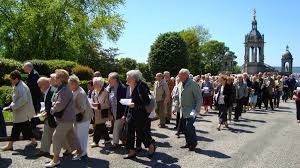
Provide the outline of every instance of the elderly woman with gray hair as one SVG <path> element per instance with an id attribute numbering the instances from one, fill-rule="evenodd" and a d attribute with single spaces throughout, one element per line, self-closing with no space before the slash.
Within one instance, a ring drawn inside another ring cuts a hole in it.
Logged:
<path id="1" fill-rule="evenodd" d="M 128 105 L 128 109 L 123 117 L 124 122 L 126 120 L 128 124 L 127 147 L 129 150 L 128 156 L 123 159 L 131 159 L 136 157 L 136 151 L 134 147 L 135 141 L 135 133 L 141 139 L 145 146 L 145 147 L 149 149 L 149 159 L 154 155 L 156 148 L 153 142 L 153 140 L 150 134 L 149 128 L 147 127 L 148 121 L 148 113 L 146 110 L 146 105 L 149 105 L 151 101 L 149 97 L 150 92 L 147 84 L 141 81 L 142 73 L 138 70 L 132 70 L 127 72 L 127 82 L 128 86 L 127 93 L 127 98 L 132 98 L 132 104 Z"/>
<path id="2" fill-rule="evenodd" d="M 111 140 L 109 136 L 108 130 L 105 123 L 109 120 L 109 111 L 110 107 L 109 98 L 109 94 L 107 90 L 105 89 L 104 84 L 104 79 L 101 77 L 94 77 L 93 80 L 94 91 L 92 93 L 92 106 L 94 110 L 95 114 L 95 127 L 93 139 L 93 143 L 91 145 L 92 148 L 97 147 L 101 138 L 102 138 L 106 141 L 103 143 L 107 144 L 111 143 Z"/>
<path id="3" fill-rule="evenodd" d="M 69 79 L 69 86 L 71 89 L 73 93 L 73 98 L 76 116 L 76 123 L 74 127 L 75 128 L 75 132 L 78 137 L 78 138 L 80 145 L 81 151 L 77 151 L 76 155 L 73 158 L 73 160 L 78 160 L 83 156 L 87 155 L 88 135 L 90 122 L 93 117 L 93 111 L 90 105 L 86 92 L 79 85 L 79 79 L 76 75 L 72 75 Z"/>

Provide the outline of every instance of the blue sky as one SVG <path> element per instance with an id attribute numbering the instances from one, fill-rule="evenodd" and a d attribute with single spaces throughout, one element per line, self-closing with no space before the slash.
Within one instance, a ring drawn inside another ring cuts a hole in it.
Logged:
<path id="1" fill-rule="evenodd" d="M 287 45 L 289 45 L 291 54 L 293 54 L 295 66 L 300 66 L 300 9 L 300 1 L 294 0 L 208 0 L 127 0 L 125 6 L 120 8 L 120 13 L 123 14 L 126 21 L 125 30 L 118 42 L 114 43 L 109 42 L 105 42 L 104 47 L 118 47 L 122 53 L 120 57 L 130 57 L 135 59 L 139 62 L 146 62 L 150 49 L 150 47 L 160 33 L 171 31 L 179 31 L 186 28 L 197 25 L 202 25 L 210 30 L 212 39 L 222 41 L 238 56 L 237 60 L 240 65 L 243 63 L 244 53 L 244 42 L 245 34 L 249 33 L 251 29 L 251 24 L 253 17 L 253 10 L 255 7 L 257 14 L 258 30 L 265 35 L 265 62 L 270 65 L 275 66 L 280 66 L 281 56 L 285 51 Z"/>

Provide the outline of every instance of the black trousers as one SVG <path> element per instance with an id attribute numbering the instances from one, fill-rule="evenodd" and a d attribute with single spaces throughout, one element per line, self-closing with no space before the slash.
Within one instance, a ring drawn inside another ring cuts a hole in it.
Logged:
<path id="1" fill-rule="evenodd" d="M 109 133 L 108 134 L 108 129 L 105 124 L 105 123 L 103 124 L 96 124 L 95 127 L 93 140 L 97 145 L 102 137 L 105 141 L 106 141 L 110 140 Z"/>
<path id="2" fill-rule="evenodd" d="M 297 120 L 300 120 L 300 101 L 296 101 L 296 108 L 297 114 L 296 112 L 297 116 L 296 114 L 297 117 Z"/>
<path id="3" fill-rule="evenodd" d="M 141 135 L 137 133 L 137 130 L 136 132 L 136 147 L 139 148 L 142 146 L 142 136 Z M 147 130 L 151 136 L 151 121 L 149 118 L 146 122 L 146 125 L 145 125 L 147 129 Z M 154 142 L 153 138 L 152 141 L 153 142 Z"/>
<path id="4" fill-rule="evenodd" d="M 17 123 L 13 123 L 12 131 L 11 136 L 10 142 L 11 141 L 15 141 L 19 140 L 20 134 L 21 132 L 22 134 L 24 139 L 28 140 L 32 138 L 34 138 L 33 131 L 32 133 L 32 128 L 30 122 L 31 121 L 25 121 L 27 122 Z"/>
<path id="5" fill-rule="evenodd" d="M 272 110 L 274 109 L 273 104 L 273 95 L 269 93 L 266 93 L 264 97 L 264 104 L 267 111 L 268 108 L 269 103 Z"/>
<path id="6" fill-rule="evenodd" d="M 135 132 L 140 142 L 136 142 L 139 143 L 141 142 L 144 144 L 145 148 L 148 148 L 151 144 L 153 141 L 149 129 L 149 124 L 147 127 L 147 119 L 137 119 L 129 118 L 128 121 L 128 126 L 127 141 L 126 148 L 130 150 L 134 150 L 135 140 Z M 140 144 L 136 144 L 138 145 Z M 143 121 L 145 122 L 142 122 Z"/>
<path id="7" fill-rule="evenodd" d="M 228 108 L 223 104 L 219 104 L 218 106 L 219 112 L 218 117 L 219 115 L 219 124 L 225 124 L 227 121 L 227 116 Z"/>
<path id="8" fill-rule="evenodd" d="M 236 102 L 237 104 L 235 108 L 235 118 L 233 119 L 239 119 L 239 118 L 241 115 L 243 110 L 244 100 L 242 97 L 241 99 L 237 99 Z"/>
<path id="9" fill-rule="evenodd" d="M 282 91 L 277 91 L 275 96 L 274 99 L 274 104 L 278 109 L 280 102 L 280 98 L 282 94 Z"/>

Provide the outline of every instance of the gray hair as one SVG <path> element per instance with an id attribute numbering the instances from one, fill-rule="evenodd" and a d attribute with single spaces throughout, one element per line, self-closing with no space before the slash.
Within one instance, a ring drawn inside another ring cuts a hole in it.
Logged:
<path id="1" fill-rule="evenodd" d="M 53 72 L 50 76 L 50 78 L 56 78 L 56 74 L 54 73 Z"/>
<path id="2" fill-rule="evenodd" d="M 116 72 L 111 72 L 110 74 L 109 72 L 108 78 L 119 80 L 119 74 Z"/>
<path id="3" fill-rule="evenodd" d="M 179 74 L 184 73 L 188 75 L 190 78 L 190 71 L 188 69 L 184 69 L 184 68 L 180 70 L 179 73 Z"/>
<path id="4" fill-rule="evenodd" d="M 142 79 L 142 72 L 141 74 L 140 70 L 131 70 L 127 72 L 126 75 L 131 77 L 136 81 L 138 81 Z"/>
<path id="5" fill-rule="evenodd" d="M 93 80 L 93 84 L 98 83 L 102 88 L 104 84 L 104 79 L 101 77 L 94 77 Z"/>
<path id="6" fill-rule="evenodd" d="M 166 74 L 170 75 L 170 72 L 168 71 L 164 71 L 164 75 L 168 75 Z"/>
<path id="7" fill-rule="evenodd" d="M 32 69 L 34 68 L 33 64 L 31 62 L 28 62 L 24 63 L 23 67 L 28 67 Z"/>
<path id="8" fill-rule="evenodd" d="M 68 80 L 68 82 L 73 82 L 79 84 L 80 81 L 79 78 L 74 74 L 70 76 Z"/>
<path id="9" fill-rule="evenodd" d="M 46 77 L 40 77 L 37 82 L 39 84 L 44 82 L 48 82 L 49 84 L 50 80 L 50 79 Z"/>

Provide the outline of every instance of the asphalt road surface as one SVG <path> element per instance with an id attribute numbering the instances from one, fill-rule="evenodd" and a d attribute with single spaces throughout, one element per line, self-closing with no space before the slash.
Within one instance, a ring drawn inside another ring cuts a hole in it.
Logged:
<path id="1" fill-rule="evenodd" d="M 146 150 L 141 152 L 135 160 L 122 160 L 127 151 L 124 148 L 113 152 L 103 145 L 98 148 L 89 149 L 89 158 L 85 158 L 80 161 L 71 161 L 71 157 L 64 157 L 62 163 L 59 167 L 68 168 L 78 168 L 85 167 L 104 168 L 108 167 L 115 168 L 122 168 L 165 167 L 176 168 L 180 167 L 187 168 L 282 168 L 300 168 L 300 124 L 296 124 L 295 109 L 295 102 L 281 104 L 282 107 L 273 112 L 265 111 L 251 111 L 243 114 L 240 122 L 230 124 L 230 129 L 222 129 L 220 132 L 216 130 L 218 121 L 217 114 L 214 110 L 207 115 L 200 115 L 195 124 L 199 143 L 195 152 L 191 152 L 179 148 L 185 144 L 184 136 L 178 139 L 173 129 L 175 121 L 165 129 L 161 129 L 157 127 L 157 120 L 152 123 L 152 128 L 153 137 L 157 142 L 157 153 L 152 160 L 148 159 Z M 40 168 L 44 166 L 45 162 L 49 162 L 51 160 L 45 157 L 37 158 L 34 157 L 35 149 L 24 149 L 25 144 L 29 142 L 21 141 L 15 144 L 15 151 L 9 152 L 1 152 L 2 158 L 0 161 L 0 168 L 10 167 L 21 168 Z M 3 146 L 5 143 L 1 141 L 0 145 Z"/>

